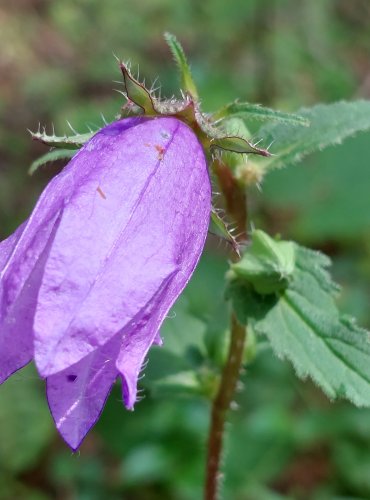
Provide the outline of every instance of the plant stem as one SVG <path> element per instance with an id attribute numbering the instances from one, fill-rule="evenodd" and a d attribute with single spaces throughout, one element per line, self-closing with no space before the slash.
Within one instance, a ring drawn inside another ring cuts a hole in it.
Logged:
<path id="1" fill-rule="evenodd" d="M 217 394 L 213 402 L 212 407 L 209 435 L 205 491 L 205 500 L 216 500 L 221 476 L 220 467 L 226 416 L 232 403 L 242 365 L 244 346 L 246 338 L 246 328 L 239 323 L 234 313 L 232 313 L 230 323 L 231 336 L 228 357 L 223 370 Z M 221 161 L 215 159 L 213 166 L 223 193 L 227 213 L 235 221 L 240 238 L 245 241 L 247 237 L 246 231 L 247 223 L 247 207 L 245 191 L 239 186 L 233 177 L 230 169 Z M 235 254 L 232 260 L 237 261 L 240 257 Z"/>
<path id="2" fill-rule="evenodd" d="M 205 492 L 205 500 L 215 500 L 217 497 L 219 482 L 221 478 L 220 465 L 226 416 L 232 402 L 239 376 L 242 363 L 244 346 L 246 335 L 246 328 L 238 322 L 233 312 L 231 318 L 231 339 L 228 358 L 223 370 L 222 376 L 218 392 L 213 402 L 210 427 L 208 448 L 207 467 L 206 485 Z"/>
<path id="3" fill-rule="evenodd" d="M 247 203 L 245 190 L 241 188 L 234 177 L 230 168 L 222 160 L 216 159 L 213 163 L 213 169 L 217 176 L 222 192 L 225 203 L 225 211 L 235 224 L 237 233 L 237 240 L 244 242 L 247 240 Z M 234 256 L 234 260 L 238 260 L 239 256 Z"/>

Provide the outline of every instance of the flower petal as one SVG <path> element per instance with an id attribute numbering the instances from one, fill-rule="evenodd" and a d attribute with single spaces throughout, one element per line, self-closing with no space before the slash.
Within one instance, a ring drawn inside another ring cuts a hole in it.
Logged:
<path id="1" fill-rule="evenodd" d="M 33 325 L 34 313 L 37 302 L 37 296 L 43 272 L 44 267 L 53 239 L 54 234 L 52 232 L 46 245 L 27 278 L 25 279 L 19 292 L 13 301 L 5 307 L 4 306 L 0 320 L 0 384 L 13 373 L 31 361 L 33 354 Z M 22 232 L 23 227 L 21 226 L 13 235 L 0 245 L 2 263 L 8 262 L 11 255 L 15 250 Z"/>
<path id="2" fill-rule="evenodd" d="M 4 270 L 7 264 L 13 253 L 15 247 L 23 231 L 25 223 L 17 228 L 15 232 L 6 239 L 0 242 L 0 303 L 1 305 L 1 300 L 3 293 L 3 287 L 4 281 L 1 277 L 3 276 Z M 2 309 L 4 308 L 0 306 L 0 314 Z M 0 315 L 0 320 L 2 316 Z"/>
<path id="3" fill-rule="evenodd" d="M 21 292 L 25 282 L 28 278 L 46 245 L 53 230 L 58 221 L 63 209 L 65 195 L 64 194 L 70 183 L 70 176 L 63 173 L 52 179 L 41 195 L 31 215 L 26 222 L 22 224 L 10 238 L 14 238 L 15 243 L 10 254 L 0 271 L 0 282 L 2 286 L 1 306 L 2 314 L 6 308 L 11 306 Z"/>
<path id="4" fill-rule="evenodd" d="M 153 343 L 161 344 L 159 329 L 169 310 L 189 280 L 196 266 L 202 252 L 209 224 L 211 192 L 207 169 L 202 167 L 202 158 L 196 154 L 196 148 L 191 149 L 191 141 L 187 141 L 186 129 L 182 132 L 185 137 L 174 138 L 172 153 L 176 159 L 177 163 L 174 167 L 179 169 L 179 177 L 181 173 L 181 167 L 185 168 L 189 159 L 192 164 L 191 171 L 187 179 L 187 186 L 178 184 L 179 191 L 182 195 L 181 201 L 176 200 L 179 219 L 173 223 L 171 236 L 176 241 L 175 258 L 179 271 L 173 274 L 164 286 L 153 299 L 134 330 L 124 332 L 122 339 L 122 344 L 116 365 L 122 377 L 123 397 L 126 407 L 132 410 L 137 396 L 137 382 L 146 354 Z M 187 157 L 183 158 L 183 143 L 187 145 Z"/>
<path id="5" fill-rule="evenodd" d="M 99 417 L 112 386 L 118 374 L 115 364 L 121 341 L 121 335 L 119 334 L 114 337 L 104 346 L 97 349 L 75 364 L 62 371 L 47 378 L 47 396 L 50 409 L 57 428 L 63 438 L 72 449 L 77 450 L 87 433 Z"/>
<path id="6" fill-rule="evenodd" d="M 167 310 L 164 311 L 162 306 L 163 298 L 167 296 L 172 282 L 179 273 L 175 272 L 166 279 L 160 288 L 150 302 L 129 325 L 129 328 L 123 329 L 121 337 L 121 346 L 117 357 L 116 366 L 121 375 L 122 383 L 123 400 L 127 409 L 132 410 L 137 398 L 137 383 L 144 359 L 148 351 L 152 344 L 161 345 L 162 341 L 158 332 L 161 321 L 157 317 L 162 317 L 161 313 L 163 310 L 163 317 Z"/>
<path id="7" fill-rule="evenodd" d="M 171 300 L 173 302 L 189 278 L 194 266 L 187 264 L 198 260 L 206 235 L 210 210 L 210 184 L 203 150 L 192 130 L 176 118 L 126 119 L 104 128 L 92 138 L 66 168 L 73 173 L 74 179 L 46 265 L 35 318 L 35 359 L 41 375 L 50 376 L 77 362 L 125 328 L 147 305 L 170 276 L 184 275 Z M 199 242 L 192 246 L 195 236 Z"/>
<path id="8" fill-rule="evenodd" d="M 16 244 L 18 241 L 24 229 L 25 222 L 18 227 L 15 232 L 6 239 L 0 242 L 0 270 L 2 270 L 12 253 Z"/>

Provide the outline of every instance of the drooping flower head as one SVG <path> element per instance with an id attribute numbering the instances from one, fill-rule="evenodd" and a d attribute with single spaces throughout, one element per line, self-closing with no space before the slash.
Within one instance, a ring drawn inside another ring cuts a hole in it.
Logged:
<path id="1" fill-rule="evenodd" d="M 211 210 L 211 188 L 204 145 L 208 125 L 198 112 L 195 101 L 188 96 L 180 105 L 155 103 L 150 93 L 132 78 L 126 67 L 122 65 L 131 112 L 135 106 L 140 115 L 121 119 L 103 128 L 87 141 L 63 170 L 46 187 L 29 218 L 7 239 L 0 244 L 0 383 L 33 359 L 40 375 L 46 379 L 48 403 L 58 430 L 69 445 L 75 450 L 99 416 L 111 388 L 118 376 L 122 379 L 123 399 L 127 408 L 132 409 L 136 400 L 137 380 L 146 354 L 153 343 L 161 343 L 159 329 L 168 311 L 185 286 L 193 272 L 204 246 Z M 195 121 L 199 130 L 198 135 L 194 131 Z"/>

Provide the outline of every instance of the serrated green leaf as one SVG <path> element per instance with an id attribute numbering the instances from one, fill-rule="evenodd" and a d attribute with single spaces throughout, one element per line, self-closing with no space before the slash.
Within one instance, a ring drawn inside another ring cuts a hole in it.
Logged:
<path id="1" fill-rule="evenodd" d="M 218 120 L 237 116 L 242 117 L 246 120 L 271 121 L 289 124 L 293 124 L 303 126 L 308 126 L 310 122 L 308 119 L 298 114 L 293 114 L 267 108 L 259 104 L 253 104 L 245 102 L 240 102 L 236 101 L 227 105 L 213 115 L 213 119 Z"/>
<path id="2" fill-rule="evenodd" d="M 370 129 L 370 101 L 361 100 L 353 102 L 340 102 L 332 104 L 321 104 L 308 109 L 299 109 L 298 114 L 310 122 L 310 127 L 302 127 L 292 124 L 267 124 L 259 130 L 258 135 L 265 143 L 273 143 L 272 151 L 276 155 L 270 159 L 268 164 L 269 168 L 281 168 L 301 161 L 304 156 L 332 145 L 339 144 L 345 139 L 359 132 Z"/>
<path id="3" fill-rule="evenodd" d="M 289 281 L 292 277 L 295 265 L 295 247 L 292 242 L 280 241 L 275 240 L 260 230 L 254 230 L 251 236 L 251 245 L 238 263 L 231 265 L 231 269 L 234 275 L 247 281 L 255 291 L 261 294 L 270 294 L 285 289 L 288 285 Z"/>
<path id="4" fill-rule="evenodd" d="M 57 149 L 50 151 L 37 159 L 32 163 L 28 171 L 29 175 L 33 175 L 40 167 L 45 165 L 45 164 L 59 160 L 68 160 L 72 158 L 76 154 L 76 150 L 66 149 Z"/>
<path id="5" fill-rule="evenodd" d="M 198 99 L 198 93 L 196 87 L 192 77 L 191 70 L 189 65 L 184 51 L 181 45 L 173 34 L 167 32 L 163 34 L 165 39 L 169 47 L 177 65 L 180 71 L 181 85 L 184 91 L 188 92 L 194 99 Z"/>
<path id="6" fill-rule="evenodd" d="M 296 245 L 296 266 L 289 287 L 282 293 L 263 297 L 253 292 L 237 281 L 230 286 L 228 293 L 232 299 L 234 308 L 240 321 L 251 322 L 256 332 L 267 336 L 276 354 L 281 358 L 285 358 L 292 362 L 298 375 L 303 378 L 311 377 L 324 391 L 332 399 L 339 397 L 348 399 L 358 406 L 370 406 L 370 346 L 369 333 L 358 327 L 352 319 L 340 315 L 334 299 L 338 288 L 332 281 L 325 268 L 330 261 L 319 252 L 313 252 Z"/>
<path id="7" fill-rule="evenodd" d="M 45 131 L 39 132 L 34 133 L 30 131 L 33 140 L 36 140 L 42 143 L 51 147 L 63 149 L 70 149 L 75 150 L 81 147 L 89 140 L 95 135 L 96 131 L 83 134 L 76 134 L 72 136 L 63 135 L 65 136 L 48 135 Z"/>

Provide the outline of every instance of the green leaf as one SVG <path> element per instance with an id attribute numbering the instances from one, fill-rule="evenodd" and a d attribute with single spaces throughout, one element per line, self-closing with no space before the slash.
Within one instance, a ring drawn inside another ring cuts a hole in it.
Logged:
<path id="1" fill-rule="evenodd" d="M 76 150 L 66 149 L 55 149 L 50 151 L 37 159 L 32 163 L 28 171 L 29 175 L 33 175 L 40 167 L 45 165 L 45 164 L 59 160 L 68 160 L 72 158 L 76 154 Z"/>
<path id="2" fill-rule="evenodd" d="M 253 325 L 255 333 L 266 335 L 278 357 L 291 361 L 298 375 L 302 378 L 311 377 L 331 399 L 339 397 L 348 399 L 358 406 L 370 406 L 370 346 L 369 333 L 357 326 L 353 320 L 340 314 L 335 303 L 335 298 L 338 288 L 332 281 L 326 269 L 330 261 L 323 255 L 295 245 L 296 262 L 294 272 L 287 288 L 282 292 L 264 296 L 258 294 L 239 279 L 231 282 L 228 292 L 239 320 Z"/>
<path id="3" fill-rule="evenodd" d="M 340 102 L 332 104 L 321 104 L 308 109 L 299 109 L 298 114 L 310 122 L 310 127 L 302 127 L 292 124 L 267 124 L 259 130 L 258 135 L 265 143 L 273 143 L 273 151 L 275 155 L 268 163 L 269 168 L 280 168 L 301 161 L 304 156 L 332 145 L 339 144 L 345 139 L 361 131 L 367 131 L 370 127 L 370 101 L 361 100 L 353 102 Z"/>
<path id="4" fill-rule="evenodd" d="M 167 32 L 163 34 L 165 39 L 169 47 L 177 65 L 180 71 L 181 83 L 182 88 L 191 95 L 194 99 L 198 99 L 198 93 L 194 82 L 192 76 L 190 67 L 187 61 L 185 53 L 181 45 L 173 34 Z"/>
<path id="5" fill-rule="evenodd" d="M 253 104 L 245 102 L 240 102 L 236 101 L 227 105 L 213 115 L 212 118 L 215 120 L 223 119 L 237 116 L 242 117 L 246 120 L 272 121 L 289 124 L 293 124 L 303 126 L 309 126 L 310 123 L 308 119 L 296 114 L 287 113 L 265 107 L 259 104 Z"/>
<path id="6" fill-rule="evenodd" d="M 42 132 L 39 131 L 35 133 L 31 131 L 30 132 L 33 140 L 36 140 L 44 144 L 55 148 L 68 149 L 74 150 L 78 149 L 82 146 L 95 135 L 96 131 L 83 134 L 76 134 L 72 136 L 63 135 L 65 136 L 48 135 L 44 129 Z"/>
<path id="7" fill-rule="evenodd" d="M 261 294 L 270 294 L 286 288 L 292 276 L 295 265 L 295 247 L 292 242 L 280 241 L 275 240 L 262 231 L 256 229 L 251 236 L 251 245 L 245 253 L 242 259 L 238 263 L 230 265 L 234 275 L 247 281 L 253 288 L 257 292 Z"/>

